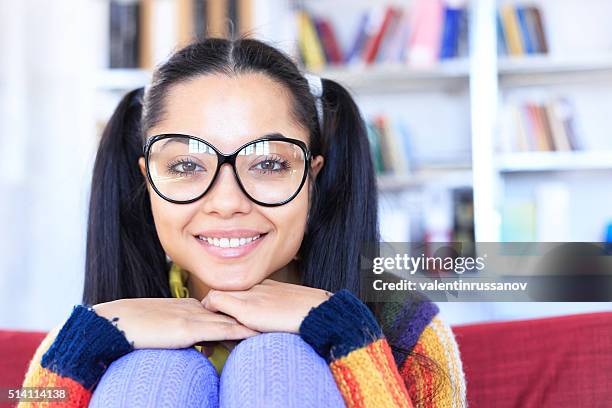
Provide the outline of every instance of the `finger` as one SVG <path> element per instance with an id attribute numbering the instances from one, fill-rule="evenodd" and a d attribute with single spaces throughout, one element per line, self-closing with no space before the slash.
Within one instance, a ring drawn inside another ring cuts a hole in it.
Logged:
<path id="1" fill-rule="evenodd" d="M 233 317 L 226 314 L 222 312 L 213 312 L 206 309 L 201 305 L 199 306 L 203 309 L 201 313 L 193 314 L 189 317 L 195 320 L 202 323 L 231 323 L 235 324 L 239 322 Z"/>
<path id="2" fill-rule="evenodd" d="M 203 306 L 208 310 L 214 312 L 222 312 L 233 317 L 240 322 L 240 316 L 245 308 L 245 300 L 234 296 L 227 292 L 214 290 L 210 290 L 206 297 L 202 301 Z"/>
<path id="3" fill-rule="evenodd" d="M 239 323 L 232 324 L 224 323 L 217 323 L 212 330 L 210 327 L 207 328 L 209 337 L 211 332 L 215 333 L 215 340 L 219 341 L 226 340 L 239 340 L 258 335 L 259 332 Z"/>
<path id="4" fill-rule="evenodd" d="M 272 286 L 277 285 L 280 283 L 277 281 L 269 278 L 265 278 L 261 283 L 261 285 L 268 285 Z"/>

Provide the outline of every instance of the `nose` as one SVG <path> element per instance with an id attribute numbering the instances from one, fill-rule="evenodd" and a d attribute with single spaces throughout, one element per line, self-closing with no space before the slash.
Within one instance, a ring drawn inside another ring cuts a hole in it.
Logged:
<path id="1" fill-rule="evenodd" d="M 223 218 L 230 218 L 237 214 L 245 214 L 251 211 L 252 204 L 248 197 L 242 191 L 236 179 L 232 168 L 230 164 L 223 164 L 220 169 L 216 179 L 213 184 L 203 198 L 202 211 L 208 214 L 213 214 Z"/>

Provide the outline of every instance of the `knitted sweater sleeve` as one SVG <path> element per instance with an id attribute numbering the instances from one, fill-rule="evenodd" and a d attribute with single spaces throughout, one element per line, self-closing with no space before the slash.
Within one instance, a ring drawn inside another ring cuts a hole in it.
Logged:
<path id="1" fill-rule="evenodd" d="M 437 307 L 431 302 L 412 303 L 406 302 L 405 308 L 400 307 L 387 317 L 389 329 L 393 329 L 393 343 L 389 342 L 369 308 L 347 290 L 341 290 L 325 302 L 310 311 L 300 327 L 300 336 L 328 361 L 339 389 L 348 407 L 458 407 L 465 406 L 465 383 L 456 345 L 451 331 L 439 320 Z M 432 367 L 442 367 L 442 372 L 435 374 Z M 423 361 L 429 362 L 424 368 Z"/>
<path id="2" fill-rule="evenodd" d="M 110 363 L 133 350 L 122 332 L 108 320 L 97 315 L 91 307 L 80 305 L 76 305 L 66 322 L 60 327 L 49 332 L 37 349 L 30 363 L 24 379 L 22 387 L 60 387 L 66 390 L 66 400 L 56 402 L 58 406 L 67 407 L 87 407 L 96 385 Z M 18 407 L 33 406 L 28 402 L 20 402 Z M 55 406 L 52 401 L 48 406 Z"/>
<path id="3" fill-rule="evenodd" d="M 467 408 L 466 393 L 466 383 L 458 348 L 452 331 L 440 317 L 437 313 L 422 331 L 412 351 L 400 365 L 400 374 L 406 383 L 410 397 L 417 406 L 425 408 L 446 407 Z"/>
<path id="4" fill-rule="evenodd" d="M 368 307 L 350 292 L 344 289 L 336 293 L 326 301 L 311 310 L 300 326 L 300 335 L 320 355 L 326 359 L 347 407 L 413 407 L 408 391 L 395 363 L 391 349 L 379 325 Z"/>

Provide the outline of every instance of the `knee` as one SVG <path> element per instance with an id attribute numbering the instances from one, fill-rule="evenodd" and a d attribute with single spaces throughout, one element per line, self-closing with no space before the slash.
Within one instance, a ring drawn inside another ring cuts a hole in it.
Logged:
<path id="1" fill-rule="evenodd" d="M 166 403 L 177 406 L 208 406 L 203 402 L 216 400 L 218 391 L 218 377 L 214 366 L 202 355 L 194 349 L 179 349 L 175 350 L 159 349 L 142 349 L 133 351 L 112 363 L 108 368 L 95 389 L 90 406 L 118 406 L 131 405 L 135 406 Z"/>
<path id="2" fill-rule="evenodd" d="M 185 349 L 139 349 L 127 354 L 114 362 L 109 366 L 104 376 L 113 375 L 138 374 L 136 373 L 145 372 L 149 374 L 157 373 L 159 375 L 171 375 L 175 373 L 200 373 L 205 376 L 209 376 L 216 373 L 215 369 L 211 362 L 195 349 L 191 348 Z"/>
<path id="3" fill-rule="evenodd" d="M 260 350 L 267 350 L 275 352 L 287 350 L 299 350 L 307 354 L 312 354 L 313 357 L 318 356 L 314 350 L 297 334 L 281 332 L 273 332 L 269 333 L 264 333 L 242 340 L 234 349 L 230 355 L 239 355 Z"/>
<path id="4" fill-rule="evenodd" d="M 221 375 L 219 395 L 221 406 L 230 407 L 252 406 L 257 407 L 318 407 L 322 406 L 337 407 L 345 406 L 328 365 L 299 335 L 287 333 L 265 333 L 242 340 L 230 354 L 226 362 Z"/>
<path id="5" fill-rule="evenodd" d="M 280 332 L 275 332 L 271 333 L 263 333 L 246 339 L 240 342 L 229 355 L 226 365 L 232 366 L 237 365 L 243 365 L 239 361 L 253 361 L 254 358 L 259 364 L 263 364 L 268 361 L 275 360 L 307 363 L 312 367 L 318 367 L 322 369 L 327 367 L 325 360 L 316 353 L 314 349 L 297 334 Z"/>

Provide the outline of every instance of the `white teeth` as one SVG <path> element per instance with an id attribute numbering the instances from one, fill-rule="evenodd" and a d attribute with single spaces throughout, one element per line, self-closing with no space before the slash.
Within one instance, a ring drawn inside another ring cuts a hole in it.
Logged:
<path id="1" fill-rule="evenodd" d="M 198 236 L 199 239 L 208 242 L 209 244 L 217 247 L 226 248 L 232 247 L 233 248 L 248 244 L 256 239 L 260 238 L 260 235 L 257 235 L 253 237 L 241 238 L 230 238 L 224 237 L 222 238 Z"/>

